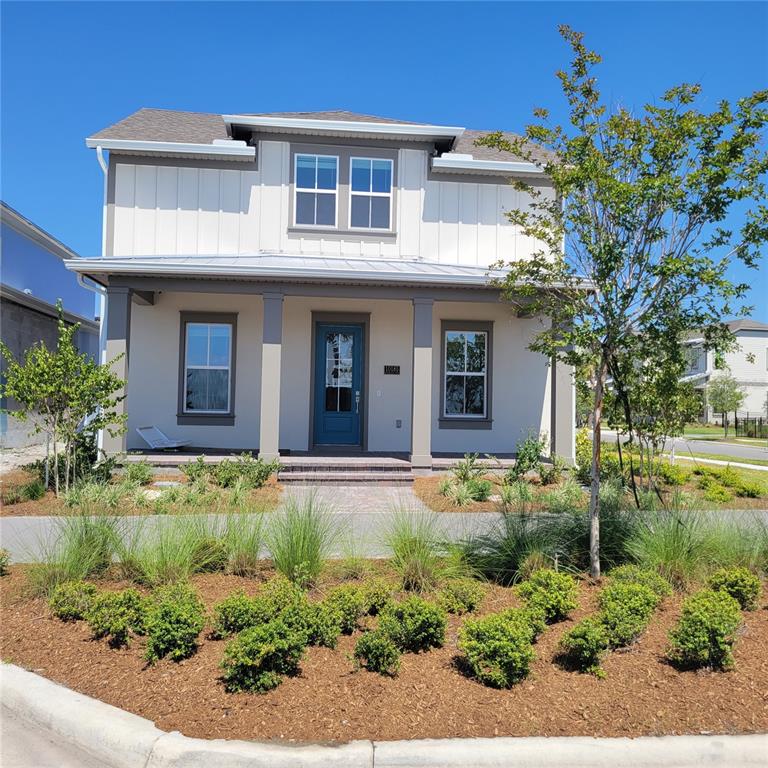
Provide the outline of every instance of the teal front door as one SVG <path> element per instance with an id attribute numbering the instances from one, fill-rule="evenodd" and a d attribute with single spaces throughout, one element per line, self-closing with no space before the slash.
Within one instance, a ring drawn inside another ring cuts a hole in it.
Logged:
<path id="1" fill-rule="evenodd" d="M 363 329 L 360 325 L 318 323 L 316 330 L 315 346 L 314 405 L 313 437 L 315 445 L 339 445 L 362 446 L 363 385 Z"/>

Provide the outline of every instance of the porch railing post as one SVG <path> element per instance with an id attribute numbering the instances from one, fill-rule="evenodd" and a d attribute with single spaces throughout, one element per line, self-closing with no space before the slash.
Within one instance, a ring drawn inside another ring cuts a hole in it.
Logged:
<path id="1" fill-rule="evenodd" d="M 280 404 L 283 297 L 282 293 L 263 293 L 263 305 L 264 306 L 261 380 L 259 457 L 269 461 L 279 458 Z"/>

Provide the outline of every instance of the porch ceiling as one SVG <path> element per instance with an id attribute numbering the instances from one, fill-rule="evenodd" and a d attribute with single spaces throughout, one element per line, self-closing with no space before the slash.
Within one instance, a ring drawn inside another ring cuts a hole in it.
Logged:
<path id="1" fill-rule="evenodd" d="M 314 281 L 336 283 L 415 285 L 450 287 L 495 288 L 494 281 L 505 276 L 503 271 L 479 267 L 412 260 L 272 254 L 267 253 L 250 255 L 129 256 L 65 260 L 68 269 L 102 282 L 111 275 L 158 277 L 175 277 L 221 279 Z"/>

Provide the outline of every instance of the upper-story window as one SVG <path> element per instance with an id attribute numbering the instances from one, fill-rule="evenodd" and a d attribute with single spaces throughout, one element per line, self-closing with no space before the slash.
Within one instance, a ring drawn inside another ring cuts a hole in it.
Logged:
<path id="1" fill-rule="evenodd" d="M 298 154 L 295 157 L 295 225 L 302 225 L 336 227 L 337 221 L 338 161 L 337 156 Z"/>
<path id="2" fill-rule="evenodd" d="M 393 161 L 389 159 L 377 159 L 353 157 L 350 160 L 350 229 L 391 229 L 391 214 Z"/>

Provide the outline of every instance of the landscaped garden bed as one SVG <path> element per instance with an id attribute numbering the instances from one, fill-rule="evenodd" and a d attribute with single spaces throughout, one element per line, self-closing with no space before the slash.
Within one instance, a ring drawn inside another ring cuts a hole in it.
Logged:
<path id="1" fill-rule="evenodd" d="M 390 557 L 327 559 L 344 521 L 311 497 L 267 515 L 233 514 L 222 522 L 172 516 L 150 537 L 137 537 L 115 517 L 64 517 L 56 546 L 36 565 L 13 565 L 0 580 L 0 656 L 16 664 L 190 736 L 311 741 L 512 735 L 637 735 L 765 732 L 768 728 L 768 607 L 763 577 L 768 566 L 768 530 L 756 522 L 748 529 L 698 513 L 666 512 L 640 518 L 623 509 L 604 510 L 601 543 L 608 574 L 596 585 L 582 574 L 588 558 L 588 520 L 578 511 L 542 516 L 509 511 L 485 531 L 449 544 L 436 516 L 401 510 L 390 516 L 384 538 Z"/>

